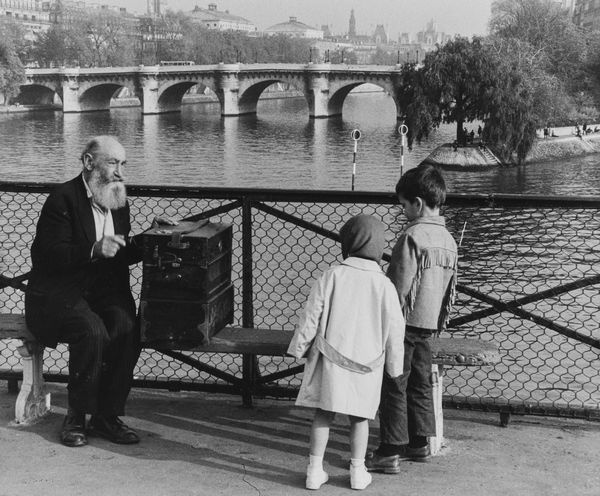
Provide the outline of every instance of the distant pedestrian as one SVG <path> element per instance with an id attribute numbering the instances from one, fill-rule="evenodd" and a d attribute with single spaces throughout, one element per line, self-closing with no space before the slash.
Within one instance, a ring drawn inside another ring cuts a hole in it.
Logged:
<path id="1" fill-rule="evenodd" d="M 340 230 L 343 263 L 328 268 L 314 283 L 298 325 L 288 349 L 289 354 L 298 358 L 307 357 L 301 387 L 296 401 L 296 405 L 316 408 L 311 430 L 309 463 L 307 468 L 306 489 L 317 489 L 329 479 L 323 468 L 323 458 L 329 436 L 329 430 L 336 413 L 349 415 L 351 448 L 350 483 L 352 489 L 365 489 L 373 480 L 364 465 L 369 433 L 368 419 L 374 419 L 379 404 L 384 368 L 389 377 L 397 377 L 402 373 L 404 350 L 404 319 L 395 287 L 382 271 L 379 265 L 385 245 L 385 227 L 379 220 L 367 215 L 359 215 L 350 219 Z"/>
<path id="2" fill-rule="evenodd" d="M 477 131 L 478 137 L 481 141 L 483 129 L 482 128 L 480 124 Z"/>

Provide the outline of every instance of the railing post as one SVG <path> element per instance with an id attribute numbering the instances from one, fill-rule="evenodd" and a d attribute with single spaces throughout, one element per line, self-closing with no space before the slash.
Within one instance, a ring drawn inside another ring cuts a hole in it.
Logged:
<path id="1" fill-rule="evenodd" d="M 248 196 L 244 196 L 242 203 L 242 295 L 243 299 L 242 304 L 242 325 L 245 329 L 254 327 L 253 288 L 252 229 L 252 220 L 251 201 Z M 256 355 L 243 354 L 242 372 L 243 386 L 242 393 L 243 405 L 246 407 L 252 407 L 252 393 L 256 379 L 258 367 Z"/>

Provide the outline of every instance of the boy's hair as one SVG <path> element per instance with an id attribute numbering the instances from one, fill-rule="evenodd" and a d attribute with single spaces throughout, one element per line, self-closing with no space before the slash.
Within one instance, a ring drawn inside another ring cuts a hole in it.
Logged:
<path id="1" fill-rule="evenodd" d="M 446 188 L 444 179 L 439 169 L 432 165 L 425 164 L 409 170 L 401 176 L 396 186 L 396 195 L 400 195 L 412 203 L 418 197 L 422 199 L 428 207 L 433 208 L 440 207 L 445 203 L 446 197 Z"/>

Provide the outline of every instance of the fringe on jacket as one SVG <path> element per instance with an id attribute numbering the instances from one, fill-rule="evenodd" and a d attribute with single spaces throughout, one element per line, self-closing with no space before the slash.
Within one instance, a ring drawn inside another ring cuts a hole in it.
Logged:
<path id="1" fill-rule="evenodd" d="M 424 270 L 434 267 L 438 267 L 448 270 L 452 270 L 452 276 L 444 296 L 438 320 L 438 333 L 445 329 L 449 320 L 449 317 L 456 295 L 457 271 L 458 259 L 457 253 L 445 248 L 430 248 L 423 252 L 418 264 L 417 271 L 411 283 L 411 287 L 407 295 L 406 300 L 405 316 L 414 308 L 415 302 L 418 290 Z"/>

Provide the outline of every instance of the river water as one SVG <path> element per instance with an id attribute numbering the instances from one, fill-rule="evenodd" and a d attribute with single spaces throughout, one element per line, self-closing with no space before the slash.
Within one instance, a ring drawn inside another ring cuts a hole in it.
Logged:
<path id="1" fill-rule="evenodd" d="M 307 103 L 301 98 L 259 101 L 257 116 L 221 118 L 218 104 L 185 105 L 180 113 L 143 117 L 139 108 L 115 109 L 108 112 L 63 115 L 61 111 L 0 114 L 2 181 L 59 182 L 80 173 L 79 153 L 90 136 L 98 134 L 117 134 L 128 152 L 127 176 L 129 184 L 350 190 L 354 147 L 349 133 L 356 127 L 362 131 L 356 158 L 356 190 L 392 191 L 400 172 L 400 145 L 393 101 L 383 93 L 349 94 L 340 119 L 309 120 Z M 530 210 L 517 213 L 492 210 L 470 217 L 462 249 L 461 282 L 500 299 L 508 300 L 560 285 L 594 273 L 598 252 L 596 212 L 556 210 L 546 219 L 545 214 Z M 595 409 L 600 398 L 600 379 L 595 362 L 581 354 L 563 336 L 499 313 L 484 322 L 486 331 L 500 344 L 504 361 L 472 392 L 469 370 L 449 376 L 448 391 L 493 398 L 503 395 L 516 401 L 549 402 L 578 407 L 588 404 Z M 470 171 L 445 171 L 449 191 L 457 193 L 498 193 L 573 196 L 596 196 L 600 194 L 600 156 L 594 155 L 563 161 Z M 598 292 L 592 287 L 548 304 L 538 302 L 537 312 L 582 334 L 598 337 Z M 298 288 L 275 270 L 262 273 L 266 288 L 257 288 L 258 299 L 277 293 L 289 296 L 271 306 L 257 304 L 256 315 L 263 325 L 280 324 L 279 312 L 293 313 L 297 308 L 289 304 Z M 415 167 L 439 144 L 454 140 L 454 126 L 443 126 L 426 141 L 405 153 L 405 168 Z M 17 257 L 8 256 L 12 243 L 7 241 L 1 246 L 2 274 L 19 274 L 26 264 L 26 242 L 9 227 Z M 310 281 L 312 264 L 306 264 L 296 279 Z M 566 362 L 554 363 L 557 349 L 565 349 Z M 0 221 L 18 226 L 20 217 L 12 215 Z M 529 342 L 544 347 L 532 356 Z M 465 227 L 460 219 L 454 233 Z M 276 237 L 283 246 L 287 241 Z"/>
<path id="2" fill-rule="evenodd" d="M 310 120 L 308 114 L 308 106 L 302 97 L 259 101 L 257 116 L 221 118 L 218 103 L 185 105 L 180 113 L 143 116 L 138 108 L 120 108 L 105 112 L 70 114 L 48 111 L 0 114 L 2 180 L 13 181 L 62 181 L 78 173 L 81 168 L 77 158 L 86 140 L 95 134 L 116 134 L 128 151 L 127 175 L 129 184 L 350 190 L 354 144 L 349 134 L 356 127 L 363 133 L 356 154 L 356 189 L 368 191 L 392 191 L 399 174 L 401 151 L 393 100 L 382 92 L 350 94 L 344 105 L 342 118 Z M 561 162 L 534 164 L 518 167 L 498 167 L 475 171 L 445 171 L 449 191 L 460 193 L 514 193 L 546 195 L 591 196 L 600 195 L 600 158 L 594 155 Z M 454 138 L 454 125 L 446 125 L 435 131 L 429 139 L 404 154 L 405 168 L 415 167 L 435 147 Z"/>

